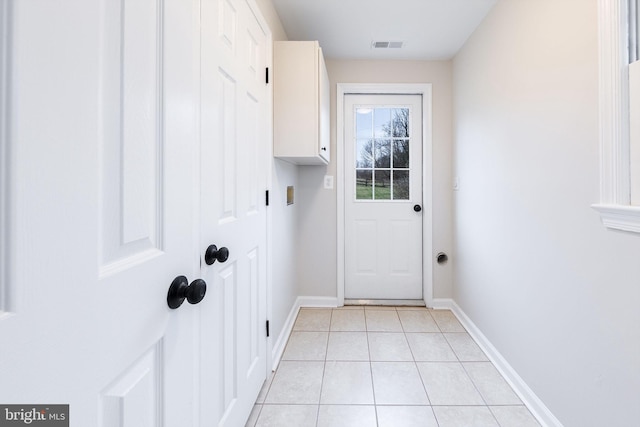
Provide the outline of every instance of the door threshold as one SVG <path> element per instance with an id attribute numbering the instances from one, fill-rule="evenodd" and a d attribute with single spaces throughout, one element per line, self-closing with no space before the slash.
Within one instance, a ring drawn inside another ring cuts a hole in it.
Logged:
<path id="1" fill-rule="evenodd" d="M 344 306 L 399 306 L 422 307 L 426 307 L 424 300 L 409 300 L 405 299 L 401 300 L 379 299 L 344 299 Z"/>

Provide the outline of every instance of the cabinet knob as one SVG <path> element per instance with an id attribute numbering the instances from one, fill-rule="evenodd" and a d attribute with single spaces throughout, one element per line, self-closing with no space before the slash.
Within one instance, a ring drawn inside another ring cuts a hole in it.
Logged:
<path id="1" fill-rule="evenodd" d="M 321 150 L 323 151 L 327 151 L 327 148 L 326 147 L 322 147 Z"/>

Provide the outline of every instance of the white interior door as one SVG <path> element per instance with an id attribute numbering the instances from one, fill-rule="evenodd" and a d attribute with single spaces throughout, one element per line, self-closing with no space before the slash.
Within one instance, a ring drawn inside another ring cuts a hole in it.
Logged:
<path id="1" fill-rule="evenodd" d="M 422 267 L 422 97 L 418 95 L 345 95 L 344 112 L 345 136 L 345 298 L 375 300 L 423 299 Z"/>
<path id="2" fill-rule="evenodd" d="M 228 250 L 228 259 L 222 263 L 220 259 L 210 265 L 202 263 L 203 278 L 210 284 L 211 298 L 205 302 L 202 314 L 203 372 L 201 386 L 203 391 L 202 416 L 203 425 L 244 426 L 266 376 L 266 208 L 265 204 L 267 151 L 268 95 L 265 73 L 270 36 L 266 35 L 247 0 L 203 0 L 202 5 L 202 26 L 201 173 L 202 179 L 201 254 L 211 245 Z"/>
<path id="3" fill-rule="evenodd" d="M 197 145 L 197 38 L 198 2 L 179 0 L 61 0 L 1 1 L 0 95 L 3 130 L 0 138 L 3 172 L 0 179 L 3 204 L 0 300 L 0 404 L 22 404 L 26 412 L 36 405 L 69 404 L 71 426 L 195 426 L 195 383 L 198 349 L 194 328 L 198 307 L 187 304 L 175 311 L 167 306 L 167 291 L 174 278 L 183 274 L 192 280 L 200 274 L 194 216 L 198 201 L 195 161 Z"/>

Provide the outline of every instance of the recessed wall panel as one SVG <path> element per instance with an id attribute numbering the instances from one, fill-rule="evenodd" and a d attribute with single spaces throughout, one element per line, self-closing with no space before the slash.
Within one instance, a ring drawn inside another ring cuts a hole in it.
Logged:
<path id="1" fill-rule="evenodd" d="M 105 275 L 131 266 L 159 253 L 162 248 L 162 195 L 163 191 L 162 80 L 162 14 L 163 2 L 159 0 L 103 1 L 102 6 L 104 11 L 100 34 L 102 38 L 100 56 L 100 135 L 102 139 L 101 162 L 102 166 L 100 207 L 101 275 Z"/>

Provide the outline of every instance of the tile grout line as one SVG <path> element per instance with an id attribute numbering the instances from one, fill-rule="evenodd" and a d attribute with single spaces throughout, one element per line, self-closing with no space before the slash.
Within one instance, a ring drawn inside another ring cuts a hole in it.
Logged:
<path id="1" fill-rule="evenodd" d="M 465 366 L 462 362 L 459 362 L 463 369 L 463 370 L 471 382 L 473 386 L 485 404 L 483 407 L 486 407 L 498 426 L 500 426 L 500 424 L 494 414 L 491 410 L 487 401 L 481 392 Z"/>
<path id="2" fill-rule="evenodd" d="M 415 356 L 408 339 L 406 330 L 405 332 L 403 324 L 403 331 L 412 356 L 415 367 L 418 373 L 418 376 L 425 392 L 429 405 L 429 407 L 432 413 L 437 425 L 440 426 L 440 424 L 435 414 L 430 396 L 425 384 L 424 385 L 424 380 L 421 373 Z M 428 315 L 435 323 L 437 328 L 439 329 L 439 327 L 433 318 L 433 316 L 427 311 Z"/>
<path id="3" fill-rule="evenodd" d="M 329 342 L 330 337 L 332 329 L 332 323 L 333 319 L 334 309 L 331 309 L 329 318 L 329 322 L 327 336 L 327 341 L 325 349 L 322 378 L 321 383 L 320 394 L 318 400 L 318 404 L 316 413 L 316 417 L 315 426 L 318 427 L 320 409 L 322 400 L 322 392 L 324 388 L 325 382 L 325 377 L 327 362 L 327 358 Z"/>
<path id="4" fill-rule="evenodd" d="M 369 339 L 369 334 L 366 309 L 363 311 L 365 326 L 365 336 L 367 343 L 368 361 L 370 370 L 372 390 L 373 399 L 373 403 L 375 418 L 376 426 L 379 425 L 377 405 L 375 389 L 375 385 L 373 375 L 372 361 L 371 350 Z"/>

